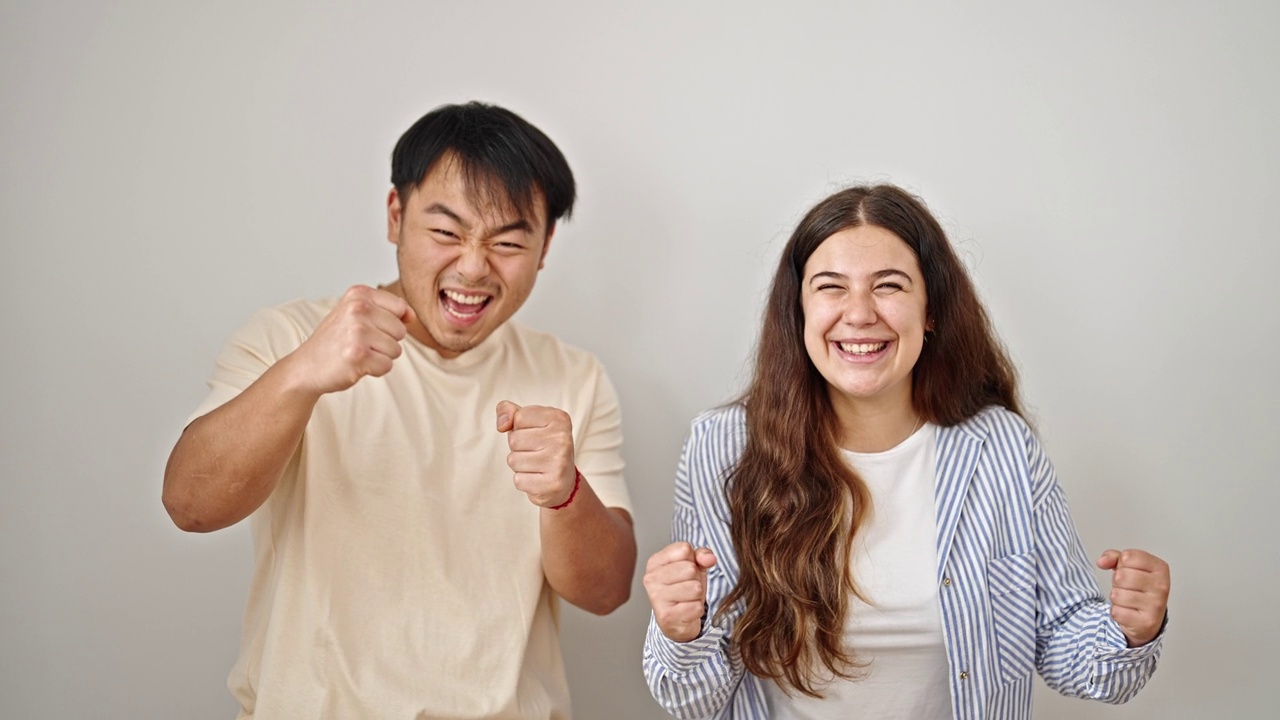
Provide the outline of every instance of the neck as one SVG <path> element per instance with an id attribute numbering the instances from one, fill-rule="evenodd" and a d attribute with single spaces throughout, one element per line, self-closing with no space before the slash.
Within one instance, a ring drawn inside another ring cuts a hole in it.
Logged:
<path id="1" fill-rule="evenodd" d="M 909 401 L 890 403 L 837 403 L 832 398 L 839 426 L 839 443 L 842 448 L 856 452 L 871 453 L 889 450 L 904 441 L 923 425 L 923 418 L 916 413 Z"/>

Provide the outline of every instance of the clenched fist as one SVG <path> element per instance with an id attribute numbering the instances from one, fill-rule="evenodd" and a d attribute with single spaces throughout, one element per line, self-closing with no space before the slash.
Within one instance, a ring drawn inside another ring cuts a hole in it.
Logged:
<path id="1" fill-rule="evenodd" d="M 526 494 L 531 502 L 542 507 L 553 507 L 564 504 L 573 493 L 576 477 L 571 417 L 565 412 L 557 408 L 538 406 L 521 406 L 509 401 L 502 401 L 497 406 L 497 431 L 506 433 L 510 452 L 507 458 L 508 467 L 513 471 L 515 487 Z"/>
<path id="2" fill-rule="evenodd" d="M 354 286 L 345 293 L 308 339 L 288 356 L 290 369 L 304 387 L 318 395 L 345 390 L 365 376 L 383 376 L 391 370 L 393 360 L 402 354 L 401 342 L 407 333 L 407 324 L 415 321 L 416 316 L 405 300 L 391 293 L 365 286 Z"/>
<path id="3" fill-rule="evenodd" d="M 643 581 L 658 626 L 667 637 L 676 642 L 687 642 L 698 637 L 701 632 L 703 615 L 706 609 L 707 583 L 707 570 L 715 565 L 718 560 L 709 548 L 695 548 L 687 542 L 678 542 L 667 546 L 653 555 L 648 561 Z"/>
<path id="4" fill-rule="evenodd" d="M 1097 567 L 1106 570 L 1112 570 L 1111 615 L 1125 635 L 1130 647 L 1140 647 L 1154 639 L 1163 625 L 1170 588 L 1170 573 L 1168 564 L 1159 558 L 1144 551 L 1132 549 L 1121 551 L 1109 549 L 1097 561 Z"/>

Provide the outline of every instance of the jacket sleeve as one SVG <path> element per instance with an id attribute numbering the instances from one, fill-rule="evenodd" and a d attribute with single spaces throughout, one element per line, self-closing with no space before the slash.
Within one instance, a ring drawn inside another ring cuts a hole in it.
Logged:
<path id="1" fill-rule="evenodd" d="M 1104 601 L 1093 575 L 1092 566 L 1077 533 L 1063 493 L 1050 462 L 1029 428 L 1026 435 L 1033 494 L 1037 584 L 1036 609 L 1036 667 L 1048 685 L 1064 695 L 1094 699 L 1117 704 L 1128 701 L 1142 688 L 1157 666 L 1164 632 L 1147 645 L 1130 649 L 1122 632 L 1110 615 L 1110 604 Z"/>
<path id="2" fill-rule="evenodd" d="M 744 670 L 739 657 L 730 649 L 730 633 L 741 611 L 737 606 L 717 619 L 723 599 L 731 589 L 736 575 L 736 563 L 728 533 L 727 508 L 724 498 L 723 474 L 732 464 L 734 452 L 713 432 L 707 432 L 706 423 L 696 423 L 684 447 L 676 476 L 672 542 L 685 541 L 696 547 L 710 547 L 719 561 L 708 573 L 708 608 L 700 637 L 685 643 L 673 642 L 662 633 L 651 613 L 644 649 L 643 666 L 645 677 L 653 696 L 666 711 L 676 718 L 730 718 L 732 713 L 732 698 L 743 678 Z"/>

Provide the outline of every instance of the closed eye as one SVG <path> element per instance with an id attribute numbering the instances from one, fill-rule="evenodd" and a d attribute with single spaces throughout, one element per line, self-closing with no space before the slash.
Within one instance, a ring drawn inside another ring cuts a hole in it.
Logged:
<path id="1" fill-rule="evenodd" d="M 874 289 L 879 292 L 886 293 L 900 291 L 904 289 L 902 284 L 891 282 L 885 282 L 876 285 Z"/>

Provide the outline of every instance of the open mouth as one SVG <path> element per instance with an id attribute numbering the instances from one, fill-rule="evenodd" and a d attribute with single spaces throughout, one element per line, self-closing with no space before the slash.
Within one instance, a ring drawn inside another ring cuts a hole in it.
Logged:
<path id="1" fill-rule="evenodd" d="M 889 342 L 863 343 L 835 342 L 841 352 L 854 356 L 863 357 L 874 355 L 882 351 L 888 346 Z"/>
<path id="2" fill-rule="evenodd" d="M 491 295 L 466 293 L 450 289 L 445 289 L 440 292 L 441 303 L 447 315 L 462 321 L 476 320 L 494 297 Z"/>

